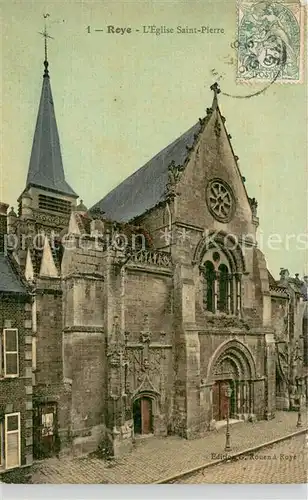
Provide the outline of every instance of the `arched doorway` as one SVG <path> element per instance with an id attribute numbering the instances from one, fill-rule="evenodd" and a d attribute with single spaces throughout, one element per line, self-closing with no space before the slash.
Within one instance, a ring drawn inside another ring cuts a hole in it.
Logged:
<path id="1" fill-rule="evenodd" d="M 144 435 L 153 433 L 153 409 L 152 405 L 153 401 L 149 396 L 142 396 L 134 401 L 133 406 L 134 433 L 138 435 Z"/>
<path id="2" fill-rule="evenodd" d="M 212 381 L 212 419 L 216 421 L 226 420 L 228 412 L 231 418 L 244 418 L 254 413 L 254 381 L 256 377 L 255 370 L 255 364 L 252 355 L 247 347 L 237 340 L 231 340 L 221 345 L 213 356 L 208 371 L 209 380 Z M 227 387 L 231 388 L 231 395 L 227 396 Z"/>

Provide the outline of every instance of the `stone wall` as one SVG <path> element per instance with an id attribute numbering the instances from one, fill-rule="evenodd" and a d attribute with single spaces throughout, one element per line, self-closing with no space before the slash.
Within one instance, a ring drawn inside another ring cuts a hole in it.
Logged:
<path id="1" fill-rule="evenodd" d="M 106 298 L 104 277 L 103 272 L 105 263 L 102 252 L 92 249 L 89 241 L 89 248 L 65 252 L 62 268 L 63 310 L 63 375 L 67 393 L 69 431 L 71 442 L 71 452 L 76 456 L 94 451 L 101 442 L 105 419 L 106 395 L 106 339 L 104 322 L 106 317 Z"/>
<path id="2" fill-rule="evenodd" d="M 133 269 L 129 269 L 125 278 L 125 296 L 124 300 L 125 306 L 125 329 L 131 333 L 130 340 L 138 340 L 143 326 L 144 314 L 148 315 L 150 328 L 153 340 L 159 339 L 160 334 L 162 331 L 170 333 L 173 327 L 173 305 L 172 282 L 171 277 L 152 273 L 137 271 Z"/>

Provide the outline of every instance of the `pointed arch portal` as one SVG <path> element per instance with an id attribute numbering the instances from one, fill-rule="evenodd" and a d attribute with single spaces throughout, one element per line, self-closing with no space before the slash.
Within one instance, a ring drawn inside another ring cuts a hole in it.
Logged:
<path id="1" fill-rule="evenodd" d="M 228 412 L 230 417 L 239 418 L 254 413 L 254 405 L 253 382 L 256 378 L 256 371 L 254 359 L 249 349 L 241 342 L 236 340 L 232 340 L 224 343 L 217 349 L 211 359 L 208 369 L 208 379 L 212 384 L 212 419 L 218 421 L 226 419 Z M 226 392 L 227 385 L 231 387 L 232 392 L 229 402 Z"/>

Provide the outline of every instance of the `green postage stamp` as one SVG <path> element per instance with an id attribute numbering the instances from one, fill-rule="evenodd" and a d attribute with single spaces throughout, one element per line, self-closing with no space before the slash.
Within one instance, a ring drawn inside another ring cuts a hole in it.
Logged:
<path id="1" fill-rule="evenodd" d="M 265 0 L 252 2 L 243 0 L 238 3 L 238 20 L 237 47 L 238 51 L 237 70 L 237 81 L 242 82 L 257 81 L 276 81 L 282 83 L 301 83 L 303 79 L 304 65 L 304 7 L 298 2 L 269 1 Z"/>

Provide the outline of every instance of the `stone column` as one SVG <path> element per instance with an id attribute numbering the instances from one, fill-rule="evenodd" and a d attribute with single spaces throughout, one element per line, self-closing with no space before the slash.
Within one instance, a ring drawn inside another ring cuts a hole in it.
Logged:
<path id="1" fill-rule="evenodd" d="M 242 409 L 243 415 L 245 415 L 247 411 L 246 412 L 247 406 L 247 392 L 246 381 L 244 381 L 243 384 L 243 411 Z"/>
<path id="2" fill-rule="evenodd" d="M 231 308 L 231 300 L 232 288 L 233 282 L 232 275 L 228 274 L 227 279 L 227 314 L 231 314 L 232 313 Z"/>
<path id="3" fill-rule="evenodd" d="M 214 306 L 213 310 L 214 314 L 217 310 L 218 304 L 219 284 L 219 272 L 215 272 L 214 275 L 214 295 L 213 300 L 214 298 Z"/>
<path id="4" fill-rule="evenodd" d="M 235 300 L 236 306 L 236 313 L 239 317 L 241 314 L 241 274 L 239 273 L 235 273 L 236 295 L 236 302 Z"/>
<path id="5" fill-rule="evenodd" d="M 190 266 L 185 266 L 179 263 L 176 267 L 174 274 L 174 308 L 175 312 L 174 325 L 176 334 L 175 343 L 177 363 L 176 369 L 175 402 L 174 426 L 177 433 L 187 438 L 194 437 L 200 430 L 200 350 L 199 335 L 195 323 L 195 285 L 193 277 L 193 270 Z"/>
<path id="6" fill-rule="evenodd" d="M 274 334 L 272 333 L 266 333 L 265 338 L 265 371 L 266 375 L 265 408 L 265 418 L 270 419 L 275 416 L 276 402 L 276 354 Z"/>
<path id="7" fill-rule="evenodd" d="M 242 382 L 238 381 L 236 383 L 236 396 L 237 410 L 237 414 L 240 419 L 241 409 L 241 383 Z"/>

